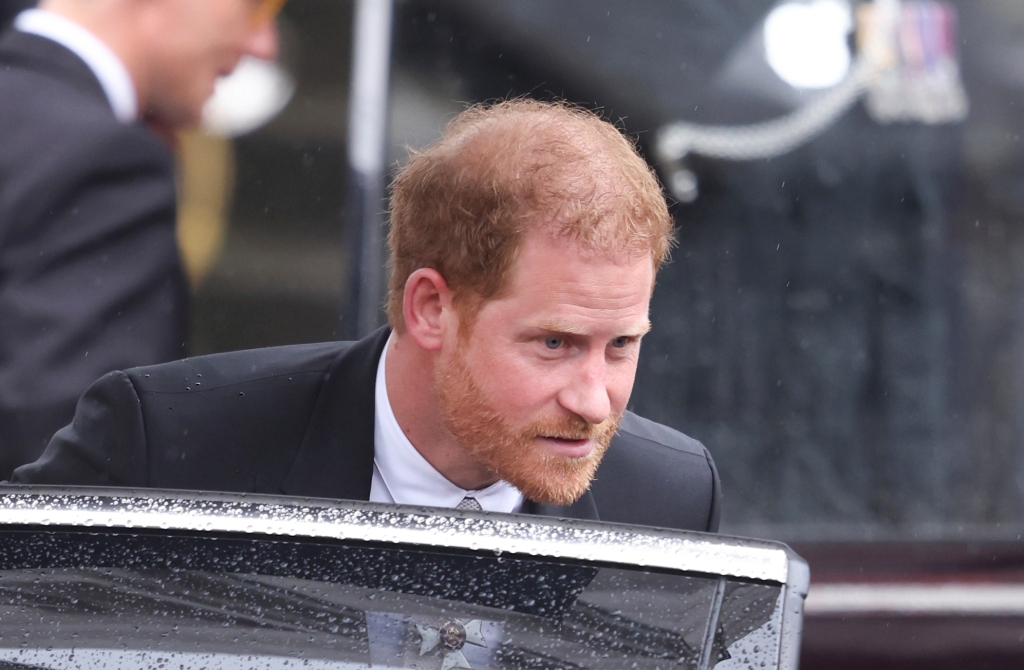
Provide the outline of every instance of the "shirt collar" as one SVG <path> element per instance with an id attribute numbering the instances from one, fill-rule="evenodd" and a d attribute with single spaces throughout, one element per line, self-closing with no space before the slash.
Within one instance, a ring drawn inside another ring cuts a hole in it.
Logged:
<path id="1" fill-rule="evenodd" d="M 117 119 L 123 123 L 133 123 L 138 117 L 137 92 L 130 76 L 122 61 L 98 38 L 80 25 L 56 13 L 37 9 L 29 9 L 20 13 L 13 24 L 18 30 L 52 40 L 70 50 L 87 65 L 99 81 Z"/>
<path id="2" fill-rule="evenodd" d="M 509 483 L 501 480 L 484 489 L 473 491 L 462 489 L 448 480 L 425 459 L 408 439 L 395 418 L 387 390 L 385 371 L 385 360 L 394 336 L 393 332 L 380 357 L 376 376 L 375 399 L 374 463 L 392 500 L 399 504 L 432 506 L 454 508 L 466 495 L 475 498 L 484 510 L 509 513 L 519 511 L 524 501 L 523 495 Z"/>

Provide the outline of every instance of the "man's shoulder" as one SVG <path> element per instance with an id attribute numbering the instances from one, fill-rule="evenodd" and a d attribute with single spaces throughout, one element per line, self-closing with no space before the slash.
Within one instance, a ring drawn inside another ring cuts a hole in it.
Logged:
<path id="1" fill-rule="evenodd" d="M 665 425 L 641 417 L 631 412 L 626 412 L 620 422 L 616 436 L 621 441 L 627 442 L 635 446 L 645 446 L 649 448 L 661 448 L 676 451 L 703 459 L 707 457 L 707 450 L 701 442 Z"/>
<path id="2" fill-rule="evenodd" d="M 109 373 L 92 385 L 79 402 L 74 422 L 57 433 L 39 462 L 19 469 L 18 481 L 41 483 L 85 483 L 233 491 L 281 492 L 281 483 L 306 437 L 318 399 L 338 360 L 343 359 L 350 343 L 331 343 L 289 346 L 216 354 Z"/>
<path id="3" fill-rule="evenodd" d="M 627 412 L 620 422 L 618 430 L 596 474 L 591 490 L 601 519 L 615 522 L 714 532 L 718 526 L 720 483 L 711 455 L 699 441 L 671 428 Z"/>
<path id="4" fill-rule="evenodd" d="M 0 166 L 0 236 L 6 244 L 17 244 L 22 237 L 29 239 L 49 228 L 37 225 L 41 219 L 61 218 L 58 205 L 73 204 L 83 192 L 131 186 L 146 189 L 150 179 L 156 179 L 163 188 L 145 191 L 147 201 L 161 208 L 174 205 L 172 152 L 140 124 L 124 124 L 117 120 L 104 97 L 98 97 L 80 82 L 62 78 L 61 72 L 39 69 L 0 49 Z M 110 199 L 114 208 L 131 208 L 137 201 L 120 196 Z"/>
<path id="5" fill-rule="evenodd" d="M 276 380 L 309 377 L 318 379 L 323 376 L 334 360 L 352 346 L 353 342 L 326 342 L 323 343 L 281 346 L 204 355 L 156 365 L 130 369 L 125 372 L 139 393 L 176 394 L 200 394 L 233 386 L 259 384 L 273 384 Z"/>
<path id="6" fill-rule="evenodd" d="M 134 165 L 142 163 L 170 170 L 173 163 L 172 153 L 155 135 L 140 124 L 122 123 L 113 114 L 108 104 L 82 92 L 75 87 L 45 74 L 28 71 L 4 72 L 0 64 L 0 115 L 5 120 L 0 130 L 5 155 L 13 159 L 38 163 L 43 168 L 52 166 L 58 168 L 84 160 L 104 166 L 126 163 Z"/>
<path id="7" fill-rule="evenodd" d="M 20 110 L 45 111 L 35 121 L 42 123 L 54 119 L 61 119 L 73 124 L 86 124 L 115 128 L 119 123 L 111 111 L 101 86 L 86 64 L 65 48 L 45 38 L 27 34 L 12 29 L 0 35 L 0 88 L 4 93 L 2 100 L 6 113 Z M 9 119 L 5 118 L 5 126 L 9 126 Z"/>
<path id="8" fill-rule="evenodd" d="M 124 124 L 116 118 L 99 82 L 83 61 L 64 47 L 45 38 L 11 29 L 0 36 L 0 116 L 4 121 L 0 128 L 4 153 L 23 160 L 35 158 L 40 164 L 56 163 L 61 164 L 73 163 L 78 155 L 90 156 L 95 160 L 154 160 L 171 165 L 171 152 L 154 135 L 139 124 Z M 30 150 L 23 157 L 18 153 L 21 147 Z M 49 161 L 50 157 L 60 155 L 61 161 Z"/>

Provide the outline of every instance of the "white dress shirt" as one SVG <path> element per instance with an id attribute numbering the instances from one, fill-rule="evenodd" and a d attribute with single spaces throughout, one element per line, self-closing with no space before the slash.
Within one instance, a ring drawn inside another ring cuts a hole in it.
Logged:
<path id="1" fill-rule="evenodd" d="M 370 496 L 370 502 L 379 502 L 454 508 L 465 496 L 475 498 L 484 510 L 511 513 L 521 509 L 525 497 L 514 487 L 501 479 L 487 488 L 473 491 L 462 489 L 451 482 L 439 472 L 418 452 L 400 427 L 393 413 L 388 394 L 385 373 L 386 354 L 392 343 L 390 337 L 377 367 L 375 390 L 374 466 Z"/>
<path id="2" fill-rule="evenodd" d="M 56 13 L 37 9 L 30 9 L 22 12 L 15 18 L 14 27 L 22 32 L 29 33 L 52 40 L 70 50 L 86 64 L 97 78 L 117 119 L 123 123 L 133 123 L 138 117 L 137 93 L 133 81 L 121 60 L 97 37 L 76 23 Z"/>

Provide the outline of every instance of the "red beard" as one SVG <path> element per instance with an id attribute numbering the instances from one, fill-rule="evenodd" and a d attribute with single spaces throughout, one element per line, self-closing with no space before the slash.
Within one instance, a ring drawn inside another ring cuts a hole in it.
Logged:
<path id="1" fill-rule="evenodd" d="M 498 408 L 487 401 L 473 377 L 466 362 L 464 348 L 460 348 L 443 368 L 439 366 L 434 375 L 434 387 L 445 426 L 469 455 L 502 479 L 513 485 L 530 500 L 544 504 L 567 505 L 576 501 L 587 489 L 618 425 L 622 413 L 611 416 L 599 424 L 590 424 L 577 415 L 537 419 L 519 428 L 510 425 Z M 540 436 L 574 440 L 592 439 L 595 447 L 586 457 L 572 458 L 554 453 L 538 440 Z"/>

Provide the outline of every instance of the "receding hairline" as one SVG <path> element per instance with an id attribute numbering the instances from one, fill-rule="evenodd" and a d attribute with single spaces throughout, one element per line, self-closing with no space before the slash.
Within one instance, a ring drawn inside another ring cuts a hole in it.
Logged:
<path id="1" fill-rule="evenodd" d="M 519 100 L 490 107 L 479 105 L 470 108 L 450 123 L 439 156 L 475 176 L 489 175 L 507 184 L 518 181 L 528 182 L 536 178 L 536 172 L 547 171 L 553 178 L 554 189 L 529 202 L 520 203 L 524 229 L 539 227 L 554 230 L 565 222 L 562 209 L 565 204 L 564 195 L 593 195 L 597 204 L 602 199 L 614 202 L 640 190 L 627 174 L 625 163 L 631 158 L 646 168 L 633 143 L 621 130 L 589 110 L 569 103 L 539 103 Z M 654 253 L 653 245 L 633 240 L 643 251 Z M 592 243 L 606 246 L 609 240 L 592 239 Z M 612 216 L 616 207 L 604 208 L 606 214 Z M 654 265 L 659 266 L 662 258 L 657 258 Z"/>
<path id="2" fill-rule="evenodd" d="M 586 152 L 605 158 L 614 151 L 616 140 L 628 143 L 621 131 L 592 112 L 568 103 L 535 104 L 521 100 L 513 103 L 502 103 L 492 106 L 476 105 L 467 109 L 451 121 L 445 131 L 439 153 L 449 159 L 473 161 L 479 157 L 480 162 L 493 162 L 495 155 L 491 149 L 495 146 L 508 147 L 508 134 L 527 139 L 517 147 L 517 155 L 535 153 L 556 144 L 566 144 L 569 137 L 580 153 Z"/>

